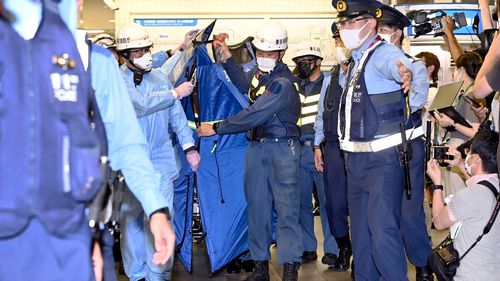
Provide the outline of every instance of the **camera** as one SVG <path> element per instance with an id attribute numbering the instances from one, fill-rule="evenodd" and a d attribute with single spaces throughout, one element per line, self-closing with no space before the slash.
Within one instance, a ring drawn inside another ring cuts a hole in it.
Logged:
<path id="1" fill-rule="evenodd" d="M 434 31 L 434 37 L 444 35 L 444 26 L 442 22 L 443 18 L 447 15 L 443 10 L 415 10 L 407 12 L 407 17 L 415 23 L 413 26 L 415 31 L 415 39 L 421 35 L 429 33 Z M 454 25 L 454 29 L 458 29 L 467 25 L 465 13 L 461 12 L 462 13 L 453 13 L 452 20 Z M 429 16 L 436 14 L 439 13 L 439 15 L 432 17 Z"/>
<path id="2" fill-rule="evenodd" d="M 432 147 L 433 151 L 433 159 L 440 160 L 453 160 L 454 158 L 454 156 L 446 154 L 448 153 L 449 147 L 443 146 L 434 146 Z"/>

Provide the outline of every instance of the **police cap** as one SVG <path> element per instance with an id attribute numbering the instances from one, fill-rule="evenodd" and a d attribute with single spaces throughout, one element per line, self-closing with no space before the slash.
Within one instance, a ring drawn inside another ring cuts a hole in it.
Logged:
<path id="1" fill-rule="evenodd" d="M 411 23 L 409 19 L 402 13 L 398 10 L 392 7 L 387 5 L 383 5 L 381 8 L 382 13 L 381 17 L 377 19 L 378 23 L 381 24 L 385 24 L 397 26 L 398 28 L 402 30 L 406 27 L 410 26 Z"/>
<path id="2" fill-rule="evenodd" d="M 340 33 L 336 22 L 333 22 L 331 26 L 332 36 L 333 38 L 341 36 L 340 35 Z"/>
<path id="3" fill-rule="evenodd" d="M 375 18 L 379 18 L 381 14 L 380 8 L 384 5 L 376 0 L 332 0 L 333 7 L 337 10 L 338 14 L 338 22 L 342 22 L 352 18 L 367 14 L 371 15 Z"/>

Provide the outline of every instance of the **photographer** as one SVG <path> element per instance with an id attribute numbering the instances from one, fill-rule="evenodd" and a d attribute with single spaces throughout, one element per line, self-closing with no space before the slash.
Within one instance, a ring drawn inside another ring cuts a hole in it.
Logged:
<path id="1" fill-rule="evenodd" d="M 478 238 L 489 221 L 496 203 L 496 199 L 491 190 L 480 182 L 488 181 L 498 190 L 498 179 L 496 159 L 496 152 L 499 138 L 498 133 L 488 130 L 481 130 L 473 138 L 465 160 L 462 160 L 458 151 L 450 147 L 449 155 L 455 155 L 454 160 L 444 160 L 451 165 L 457 166 L 471 177 L 466 180 L 467 188 L 456 193 L 447 206 L 443 199 L 443 189 L 441 173 L 436 159 L 429 160 L 427 173 L 433 182 L 432 189 L 434 193 L 432 210 L 434 225 L 439 230 L 452 227 L 453 231 L 454 246 L 461 257 Z M 494 223 L 490 232 L 484 236 L 480 242 L 472 248 L 468 254 L 461 259 L 454 280 L 458 281 L 463 280 L 497 280 L 500 273 L 500 223 Z"/>

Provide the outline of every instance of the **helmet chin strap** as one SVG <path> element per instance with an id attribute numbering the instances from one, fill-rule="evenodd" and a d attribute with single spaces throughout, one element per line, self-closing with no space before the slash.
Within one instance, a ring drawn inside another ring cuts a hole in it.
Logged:
<path id="1" fill-rule="evenodd" d="M 141 84 L 143 77 L 143 76 L 146 71 L 142 70 L 133 63 L 128 52 L 125 52 L 123 56 L 126 60 L 127 62 L 131 64 L 134 68 L 132 68 L 128 65 L 127 67 L 133 72 L 134 76 L 134 78 L 133 76 L 135 86 L 137 86 Z"/>

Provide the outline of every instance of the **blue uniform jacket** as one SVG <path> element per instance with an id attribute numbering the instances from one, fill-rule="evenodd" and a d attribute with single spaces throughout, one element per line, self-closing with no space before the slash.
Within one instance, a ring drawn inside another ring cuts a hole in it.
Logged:
<path id="1" fill-rule="evenodd" d="M 300 113 L 300 99 L 294 84 L 296 79 L 285 64 L 279 63 L 272 72 L 264 75 L 259 79 L 259 83 L 267 88 L 263 94 L 259 95 L 251 106 L 243 110 L 229 119 L 219 123 L 217 130 L 217 134 L 228 134 L 244 132 L 255 127 L 257 131 L 256 137 L 275 138 L 298 138 L 300 133 L 297 123 Z M 256 67 L 252 71 L 244 72 L 243 67 L 235 63 L 233 59 L 230 59 L 223 65 L 226 70 L 231 80 L 238 89 L 243 93 L 247 93 L 250 87 L 252 78 L 258 70 Z"/>

